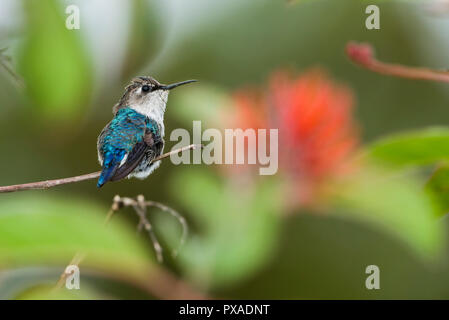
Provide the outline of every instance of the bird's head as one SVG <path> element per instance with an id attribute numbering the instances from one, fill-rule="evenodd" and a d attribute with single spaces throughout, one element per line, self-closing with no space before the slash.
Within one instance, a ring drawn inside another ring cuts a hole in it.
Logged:
<path id="1" fill-rule="evenodd" d="M 119 102 L 115 105 L 113 110 L 114 114 L 120 109 L 130 107 L 143 114 L 148 114 L 157 113 L 164 114 L 168 97 L 169 91 L 179 86 L 193 82 L 197 80 L 189 80 L 167 85 L 162 84 L 153 78 L 144 76 L 134 78 L 129 85 L 125 88 L 125 92 Z"/>

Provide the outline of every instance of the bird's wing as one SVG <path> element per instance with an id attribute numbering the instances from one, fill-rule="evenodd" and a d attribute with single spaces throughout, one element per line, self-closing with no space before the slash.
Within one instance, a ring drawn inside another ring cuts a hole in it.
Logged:
<path id="1" fill-rule="evenodd" d="M 103 170 L 96 186 L 100 187 L 114 178 L 118 170 L 124 166 L 126 168 L 132 165 L 135 167 L 142 158 L 146 147 L 144 142 L 144 138 L 146 130 L 146 117 L 130 109 L 123 109 L 118 112 L 112 121 L 108 124 L 99 137 L 98 146 L 100 157 L 102 161 Z M 137 161 L 136 165 L 133 164 Z"/>
<path id="2" fill-rule="evenodd" d="M 114 174 L 109 181 L 116 181 L 124 178 L 128 176 L 138 165 L 142 160 L 149 147 L 152 150 L 158 143 L 156 136 L 150 130 L 146 130 L 144 135 L 142 141 L 136 144 L 130 153 L 128 153 L 126 160 L 124 164 L 118 167 Z M 149 162 L 153 159 L 148 159 Z"/>

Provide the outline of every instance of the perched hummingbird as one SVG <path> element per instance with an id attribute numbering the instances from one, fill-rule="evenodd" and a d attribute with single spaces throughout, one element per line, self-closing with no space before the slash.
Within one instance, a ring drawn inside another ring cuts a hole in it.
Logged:
<path id="1" fill-rule="evenodd" d="M 114 118 L 106 126 L 99 135 L 97 143 L 98 159 L 103 168 L 96 187 L 100 187 L 109 181 L 116 181 L 126 177 L 146 178 L 160 165 L 160 161 L 150 162 L 162 153 L 164 146 L 164 116 L 169 90 L 188 83 L 194 82 L 197 80 L 189 80 L 168 85 L 161 84 L 152 77 L 136 77 L 125 89 L 125 93 L 113 109 Z"/>

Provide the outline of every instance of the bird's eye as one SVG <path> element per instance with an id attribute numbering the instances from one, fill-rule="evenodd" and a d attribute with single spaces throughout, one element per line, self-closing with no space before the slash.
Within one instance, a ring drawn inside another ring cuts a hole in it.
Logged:
<path id="1" fill-rule="evenodd" d="M 142 90 L 143 92 L 147 92 L 150 91 L 150 87 L 151 86 L 146 85 L 142 86 Z"/>

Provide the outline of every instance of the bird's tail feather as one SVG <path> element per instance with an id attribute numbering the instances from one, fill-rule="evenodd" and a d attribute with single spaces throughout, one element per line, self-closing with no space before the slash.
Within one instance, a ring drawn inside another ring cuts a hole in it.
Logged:
<path id="1" fill-rule="evenodd" d="M 122 159 L 124 155 L 122 151 L 119 155 L 113 156 L 110 158 L 105 160 L 103 165 L 103 169 L 101 173 L 97 183 L 97 187 L 99 188 L 101 187 L 113 177 L 116 171 L 119 166 Z"/>
<path id="2" fill-rule="evenodd" d="M 113 175 L 115 171 L 117 166 L 116 165 L 112 165 L 104 168 L 103 169 L 97 183 L 97 187 L 99 188 L 103 186 Z"/>

